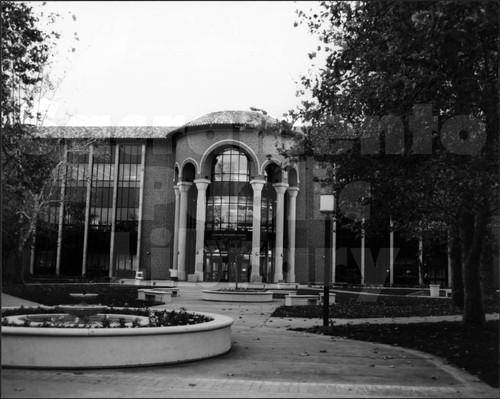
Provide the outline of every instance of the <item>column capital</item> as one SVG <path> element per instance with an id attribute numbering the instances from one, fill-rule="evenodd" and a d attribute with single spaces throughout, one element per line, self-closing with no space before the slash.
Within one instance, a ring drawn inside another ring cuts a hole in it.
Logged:
<path id="1" fill-rule="evenodd" d="M 261 191 L 265 183 L 265 180 L 259 179 L 252 179 L 250 182 L 254 192 L 257 191 Z"/>
<path id="2" fill-rule="evenodd" d="M 287 190 L 288 193 L 290 197 L 297 197 L 299 191 L 300 191 L 298 187 L 289 187 Z"/>
<path id="3" fill-rule="evenodd" d="M 274 183 L 273 186 L 278 194 L 284 194 L 289 186 L 287 183 L 283 183 L 282 182 L 278 183 Z"/>
<path id="4" fill-rule="evenodd" d="M 182 182 L 182 181 L 177 184 L 177 185 L 181 193 L 182 192 L 187 192 L 192 185 L 192 183 L 190 182 Z"/>
<path id="5" fill-rule="evenodd" d="M 198 190 L 206 190 L 209 184 L 210 184 L 210 180 L 206 179 L 194 179 L 194 183 L 196 186 Z"/>
<path id="6" fill-rule="evenodd" d="M 174 192 L 176 197 L 179 196 L 180 190 L 178 185 L 176 183 L 174 186 Z"/>

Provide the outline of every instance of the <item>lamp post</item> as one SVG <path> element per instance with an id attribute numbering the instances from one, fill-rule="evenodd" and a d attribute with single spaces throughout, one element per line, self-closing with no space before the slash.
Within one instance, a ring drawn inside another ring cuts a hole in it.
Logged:
<path id="1" fill-rule="evenodd" d="M 334 244 L 332 241 L 332 236 L 331 217 L 334 213 L 335 205 L 334 194 L 322 194 L 320 197 L 320 213 L 325 214 L 325 248 L 324 279 L 324 288 L 323 311 L 323 326 L 327 328 L 329 319 L 329 299 L 330 277 L 330 269 L 332 266 L 332 255 L 329 249 L 333 248 Z"/>

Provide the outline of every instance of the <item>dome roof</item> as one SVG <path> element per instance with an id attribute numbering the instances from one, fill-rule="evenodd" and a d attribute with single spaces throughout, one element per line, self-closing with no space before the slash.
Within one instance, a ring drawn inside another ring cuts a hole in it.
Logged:
<path id="1" fill-rule="evenodd" d="M 221 125 L 242 125 L 258 129 L 266 129 L 273 125 L 279 124 L 278 119 L 263 114 L 259 112 L 251 111 L 233 111 L 228 110 L 224 111 L 219 111 L 210 113 L 195 119 L 176 129 L 176 131 L 181 131 L 191 127 L 199 127 L 203 126 L 207 127 Z"/>

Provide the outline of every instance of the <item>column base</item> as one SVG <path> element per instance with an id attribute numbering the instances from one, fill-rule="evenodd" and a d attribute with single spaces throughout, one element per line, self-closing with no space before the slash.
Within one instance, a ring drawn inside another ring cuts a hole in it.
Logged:
<path id="1" fill-rule="evenodd" d="M 195 271 L 194 275 L 196 275 L 197 281 L 204 281 L 203 279 L 204 275 L 205 274 L 201 271 Z"/>
<path id="2" fill-rule="evenodd" d="M 250 277 L 250 282 L 253 283 L 262 283 L 262 276 L 261 276 L 257 274 L 252 274 Z"/>
<path id="3" fill-rule="evenodd" d="M 179 271 L 178 269 L 177 273 L 177 277 L 179 281 L 185 281 L 186 279 L 186 272 L 184 271 Z"/>
<path id="4" fill-rule="evenodd" d="M 277 283 L 283 281 L 283 274 L 281 273 L 275 273 L 274 276 L 274 283 Z"/>
<path id="5" fill-rule="evenodd" d="M 287 275 L 286 280 L 287 283 L 295 283 L 295 276 L 294 274 L 292 275 Z"/>

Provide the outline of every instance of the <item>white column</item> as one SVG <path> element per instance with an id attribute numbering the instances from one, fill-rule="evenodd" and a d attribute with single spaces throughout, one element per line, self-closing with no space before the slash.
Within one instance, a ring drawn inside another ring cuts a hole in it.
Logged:
<path id="1" fill-rule="evenodd" d="M 109 277 L 113 277 L 114 266 L 115 258 L 115 241 L 116 223 L 117 201 L 118 186 L 119 168 L 119 157 L 120 145 L 116 143 L 115 148 L 114 179 L 113 188 L 113 192 L 111 220 L 111 227 L 110 250 L 110 258 L 109 273 Z"/>
<path id="2" fill-rule="evenodd" d="M 364 217 L 362 221 L 361 240 L 361 285 L 365 285 L 365 251 L 366 247 L 365 236 L 365 231 L 364 226 L 365 220 Z"/>
<path id="3" fill-rule="evenodd" d="M 423 242 L 422 238 L 420 238 L 418 243 L 419 249 L 418 248 L 419 254 L 419 264 L 418 269 L 419 283 L 420 287 L 423 283 L 422 274 L 423 256 Z"/>
<path id="4" fill-rule="evenodd" d="M 185 182 L 181 182 L 178 184 L 180 193 L 179 220 L 178 236 L 179 234 L 178 243 L 178 262 L 177 266 L 178 270 L 178 279 L 182 281 L 186 281 L 186 273 L 185 269 L 186 259 L 186 251 L 187 229 L 187 208 L 188 192 L 190 187 L 193 183 Z"/>
<path id="5" fill-rule="evenodd" d="M 206 215 L 206 191 L 210 181 L 206 179 L 195 179 L 194 182 L 196 185 L 198 191 L 197 200 L 196 229 L 196 244 L 195 267 L 195 274 L 197 277 L 197 281 L 203 281 L 203 273 L 204 251 L 204 239 Z"/>
<path id="6" fill-rule="evenodd" d="M 265 181 L 254 179 L 250 183 L 253 189 L 253 213 L 252 236 L 252 250 L 250 258 L 251 266 L 251 273 L 250 282 L 262 282 L 262 276 L 260 276 L 260 253 L 261 219 L 261 213 L 262 191 Z"/>
<path id="7" fill-rule="evenodd" d="M 284 223 L 284 195 L 289 184 L 283 183 L 276 183 L 272 185 L 275 187 L 277 196 L 276 205 L 276 213 L 275 256 L 275 265 L 274 282 L 278 282 L 283 279 L 283 245 Z"/>
<path id="8" fill-rule="evenodd" d="M 394 283 L 394 235 L 393 226 L 394 226 L 392 218 L 390 218 L 390 235 L 389 240 L 390 238 L 389 259 L 389 270 L 390 286 L 392 287 Z"/>
<path id="9" fill-rule="evenodd" d="M 289 196 L 288 219 L 288 242 L 289 246 L 288 257 L 288 271 L 286 275 L 286 282 L 293 283 L 295 282 L 295 249 L 296 227 L 296 199 L 299 191 L 299 187 L 292 187 L 287 190 Z"/>
<path id="10" fill-rule="evenodd" d="M 88 173 L 87 177 L 86 200 L 85 216 L 84 235 L 83 252 L 82 267 L 82 275 L 84 276 L 86 273 L 87 258 L 88 248 L 88 239 L 90 220 L 90 204 L 91 200 L 92 180 L 93 158 L 93 154 L 94 146 L 92 143 L 90 146 L 89 152 Z"/>
<path id="11" fill-rule="evenodd" d="M 179 226 L 179 211 L 180 203 L 179 199 L 180 193 L 179 187 L 177 184 L 174 187 L 175 201 L 175 205 L 174 228 L 174 232 L 173 255 L 173 264 L 172 269 L 177 270 L 178 266 L 178 242 L 179 234 L 178 230 Z"/>

